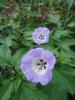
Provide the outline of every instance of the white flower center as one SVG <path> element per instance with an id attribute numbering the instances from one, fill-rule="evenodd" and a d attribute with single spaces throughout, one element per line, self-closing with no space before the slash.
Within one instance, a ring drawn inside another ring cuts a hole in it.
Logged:
<path id="1" fill-rule="evenodd" d="M 32 63 L 32 70 L 38 74 L 41 75 L 45 74 L 47 70 L 48 65 L 45 59 L 39 58 L 35 58 Z"/>
<path id="2" fill-rule="evenodd" d="M 43 40 L 44 38 L 45 40 L 45 36 L 42 32 L 39 36 L 39 39 Z"/>

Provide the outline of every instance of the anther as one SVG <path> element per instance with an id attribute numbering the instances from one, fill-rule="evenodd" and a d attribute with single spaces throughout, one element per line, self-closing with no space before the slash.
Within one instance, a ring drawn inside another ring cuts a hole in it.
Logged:
<path id="1" fill-rule="evenodd" d="M 42 64 L 47 65 L 47 62 L 46 61 Z"/>
<path id="2" fill-rule="evenodd" d="M 38 66 L 42 64 L 38 63 L 37 63 Z"/>
<path id="3" fill-rule="evenodd" d="M 44 64 L 44 69 L 46 69 L 46 66 Z"/>
<path id="4" fill-rule="evenodd" d="M 43 60 L 41 58 L 40 61 L 41 62 L 43 63 Z"/>

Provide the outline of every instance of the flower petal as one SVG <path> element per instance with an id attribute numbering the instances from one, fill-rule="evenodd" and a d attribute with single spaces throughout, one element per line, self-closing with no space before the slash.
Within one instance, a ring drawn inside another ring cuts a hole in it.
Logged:
<path id="1" fill-rule="evenodd" d="M 43 57 L 46 59 L 49 66 L 48 69 L 52 70 L 53 69 L 56 62 L 56 59 L 52 52 L 51 52 L 47 50 L 46 49 L 43 53 Z"/>
<path id="2" fill-rule="evenodd" d="M 35 75 L 32 80 L 33 83 L 39 83 L 40 79 L 39 81 L 39 77 L 38 74 L 35 73 Z"/>
<path id="3" fill-rule="evenodd" d="M 31 80 L 35 77 L 35 73 L 31 70 L 28 71 L 30 72 L 25 73 L 27 72 L 24 73 L 26 77 L 26 79 L 29 81 L 33 81 Z"/>
<path id="4" fill-rule="evenodd" d="M 33 34 L 32 34 L 32 39 L 35 41 L 35 43 L 37 43 L 38 45 L 42 43 L 39 40 L 38 36 L 39 36 L 40 32 L 38 34 L 37 31 L 33 32 Z M 40 43 L 39 42 L 40 42 Z"/>
<path id="5" fill-rule="evenodd" d="M 39 78 L 37 74 L 31 69 L 32 70 L 27 71 L 29 72 L 25 71 L 24 73 L 25 75 L 27 80 L 30 81 L 34 83 L 39 83 Z"/>
<path id="6" fill-rule="evenodd" d="M 30 49 L 29 55 L 33 57 L 41 57 L 41 56 L 43 53 L 43 49 L 41 48 L 36 48 L 31 50 Z"/>
<path id="7" fill-rule="evenodd" d="M 44 29 L 43 27 L 43 33 L 47 34 L 48 36 L 49 32 L 49 29 L 45 27 Z"/>
<path id="8" fill-rule="evenodd" d="M 52 80 L 52 71 L 48 70 L 43 76 L 40 76 L 40 83 L 43 85 L 47 85 L 49 82 L 50 81 Z"/>
<path id="9" fill-rule="evenodd" d="M 35 29 L 35 32 L 39 34 L 40 33 L 42 32 L 43 28 L 41 27 L 39 27 Z"/>

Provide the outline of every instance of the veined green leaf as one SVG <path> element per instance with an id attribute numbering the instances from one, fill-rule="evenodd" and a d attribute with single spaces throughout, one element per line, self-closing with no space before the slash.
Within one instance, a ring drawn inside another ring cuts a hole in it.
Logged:
<path id="1" fill-rule="evenodd" d="M 1 45 L 3 46 L 0 46 L 0 64 L 1 66 L 8 65 L 10 62 L 11 64 L 11 52 L 9 48 L 5 46 Z"/>
<path id="2" fill-rule="evenodd" d="M 60 19 L 60 15 L 49 14 L 48 17 L 48 22 L 54 23 L 58 25 L 59 26 L 61 26 Z"/>
<path id="3" fill-rule="evenodd" d="M 69 27 L 75 27 L 75 22 L 72 22 L 67 25 Z"/>
<path id="4" fill-rule="evenodd" d="M 11 98 L 10 100 L 26 100 L 24 99 L 29 100 L 49 100 L 48 95 L 47 95 L 41 91 L 36 88 L 35 85 L 33 85 L 29 83 L 25 83 L 21 84 L 21 85 L 18 90 L 16 94 L 12 97 Z"/>
<path id="5" fill-rule="evenodd" d="M 14 87 L 13 89 L 14 85 L 13 87 L 13 82 L 11 82 L 8 80 L 9 81 L 5 81 L 3 85 L 2 87 L 1 85 L 0 92 L 0 97 L 1 99 L 0 100 L 9 100 L 9 99 L 11 96 L 14 90 L 13 91 Z"/>
<path id="6" fill-rule="evenodd" d="M 27 48 L 20 48 L 20 49 L 16 51 L 16 52 L 12 57 L 12 63 L 16 65 L 17 66 L 19 66 L 21 58 L 22 58 L 23 54 L 25 54 L 25 53 L 27 50 Z"/>

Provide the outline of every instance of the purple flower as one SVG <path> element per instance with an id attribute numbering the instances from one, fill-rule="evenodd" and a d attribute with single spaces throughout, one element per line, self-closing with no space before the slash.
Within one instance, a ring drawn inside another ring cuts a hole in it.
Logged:
<path id="1" fill-rule="evenodd" d="M 42 83 L 40 84 L 45 85 L 49 83 L 50 80 L 51 82 L 52 76 L 52 70 L 54 67 L 56 60 L 56 59 L 52 52 L 51 52 L 47 50 L 45 50 L 41 48 L 34 48 L 36 49 L 31 49 L 27 54 L 23 56 L 21 63 L 20 68 L 22 71 L 27 80 L 32 82 L 35 83 Z"/>
<path id="2" fill-rule="evenodd" d="M 38 29 L 37 27 L 33 33 L 32 32 L 32 37 L 35 43 L 37 43 L 39 45 L 45 43 L 47 43 L 49 40 L 49 29 L 47 28 L 38 27 Z"/>

